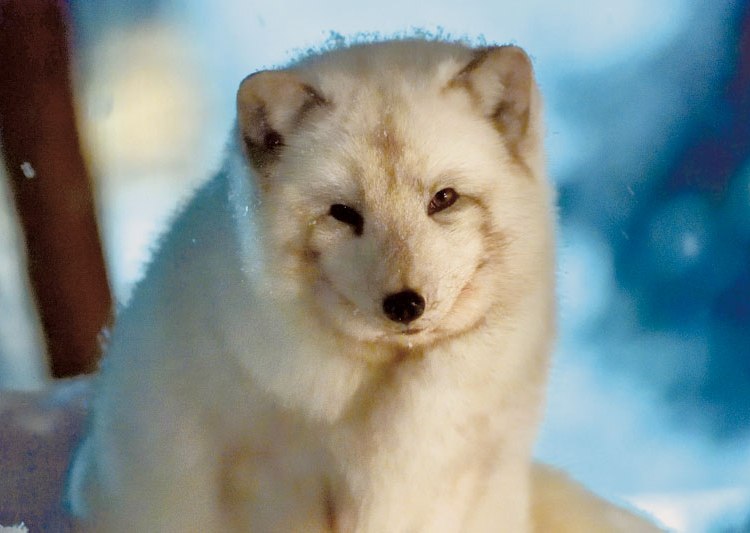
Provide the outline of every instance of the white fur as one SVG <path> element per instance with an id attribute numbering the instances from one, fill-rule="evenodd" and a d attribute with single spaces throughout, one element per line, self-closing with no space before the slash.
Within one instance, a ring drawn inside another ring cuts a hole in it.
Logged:
<path id="1" fill-rule="evenodd" d="M 307 58 L 282 73 L 262 73 L 243 82 L 239 97 L 239 123 L 223 171 L 199 192 L 175 222 L 127 307 L 119 314 L 98 385 L 90 434 L 73 469 L 73 503 L 102 531 L 283 531 L 430 532 L 530 531 L 547 516 L 575 516 L 576 510 L 557 510 L 554 497 L 532 502 L 532 483 L 582 493 L 572 482 L 531 474 L 531 450 L 539 417 L 554 326 L 553 196 L 545 177 L 539 99 L 529 70 L 524 84 L 525 57 L 517 48 L 494 51 L 474 69 L 462 74 L 476 52 L 458 44 L 406 41 L 353 47 Z M 406 288 L 418 289 L 427 302 L 424 314 L 409 326 L 387 319 L 382 310 L 383 297 Z M 255 169 L 241 136 L 262 138 L 266 127 L 282 133 L 285 147 L 272 163 Z M 560 500 L 578 504 L 600 531 L 619 531 L 609 505 L 590 496 Z M 365 218 L 361 237 L 327 212 L 336 203 L 354 206 Z M 505 122 L 494 128 L 489 114 L 503 100 L 529 109 L 528 128 L 520 129 L 512 114 L 497 114 Z M 425 210 L 435 192 L 451 186 L 461 195 L 454 206 L 429 217 Z M 311 97 L 308 86 L 321 96 L 302 121 L 296 114 Z"/>

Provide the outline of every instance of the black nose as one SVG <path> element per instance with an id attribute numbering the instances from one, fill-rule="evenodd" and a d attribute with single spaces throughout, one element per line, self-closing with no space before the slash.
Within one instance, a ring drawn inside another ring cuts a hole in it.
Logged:
<path id="1" fill-rule="evenodd" d="M 425 306 L 425 301 L 423 297 L 417 293 L 411 290 L 406 290 L 387 296 L 383 301 L 383 308 L 384 312 L 388 318 L 394 321 L 404 323 L 408 323 L 416 319 L 423 314 Z"/>

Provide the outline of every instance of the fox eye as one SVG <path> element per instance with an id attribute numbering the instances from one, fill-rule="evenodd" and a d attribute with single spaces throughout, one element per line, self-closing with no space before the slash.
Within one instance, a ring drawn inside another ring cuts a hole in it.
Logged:
<path id="1" fill-rule="evenodd" d="M 333 218 L 346 224 L 351 226 L 356 236 L 362 235 L 363 231 L 364 220 L 360 213 L 353 208 L 349 206 L 341 204 L 333 204 L 330 208 L 329 213 Z"/>
<path id="2" fill-rule="evenodd" d="M 457 192 L 452 188 L 445 188 L 437 192 L 430 201 L 428 208 L 428 215 L 432 215 L 453 205 L 458 200 L 459 196 Z"/>

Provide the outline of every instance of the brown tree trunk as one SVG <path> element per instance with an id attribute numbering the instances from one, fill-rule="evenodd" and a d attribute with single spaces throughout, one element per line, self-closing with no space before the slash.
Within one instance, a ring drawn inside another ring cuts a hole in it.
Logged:
<path id="1" fill-rule="evenodd" d="M 99 354 L 98 334 L 110 318 L 111 298 L 99 239 L 89 178 L 80 149 L 70 86 L 67 4 L 59 0 L 0 0 L 0 135 L 7 172 L 25 238 L 30 278 L 44 331 L 53 375 L 59 377 L 89 372 L 95 369 Z"/>

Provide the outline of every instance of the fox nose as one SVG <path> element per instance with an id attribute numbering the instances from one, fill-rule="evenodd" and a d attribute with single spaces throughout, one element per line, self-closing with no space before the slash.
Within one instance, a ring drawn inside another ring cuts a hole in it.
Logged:
<path id="1" fill-rule="evenodd" d="M 419 317 L 423 314 L 425 307 L 425 300 L 421 295 L 412 290 L 405 290 L 400 292 L 389 295 L 383 301 L 383 310 L 386 316 L 393 321 L 400 322 L 405 324 L 411 322 Z"/>

